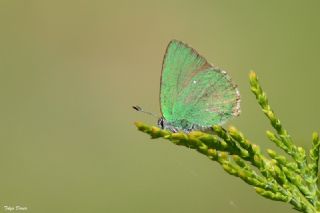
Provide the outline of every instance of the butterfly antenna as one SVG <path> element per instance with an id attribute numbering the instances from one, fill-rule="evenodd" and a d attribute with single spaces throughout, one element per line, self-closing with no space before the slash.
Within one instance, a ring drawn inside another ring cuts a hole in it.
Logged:
<path id="1" fill-rule="evenodd" d="M 158 116 L 153 113 L 146 111 L 143 110 L 140 106 L 136 105 L 137 106 L 132 106 L 132 108 L 139 112 L 140 112 L 151 115 L 158 118 L 160 116 Z"/>

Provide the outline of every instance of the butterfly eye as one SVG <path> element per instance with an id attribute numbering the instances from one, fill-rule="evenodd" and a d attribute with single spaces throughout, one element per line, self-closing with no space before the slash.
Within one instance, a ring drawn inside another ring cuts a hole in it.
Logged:
<path id="1" fill-rule="evenodd" d="M 158 126 L 162 129 L 164 129 L 164 123 L 163 118 L 159 118 L 158 122 Z"/>

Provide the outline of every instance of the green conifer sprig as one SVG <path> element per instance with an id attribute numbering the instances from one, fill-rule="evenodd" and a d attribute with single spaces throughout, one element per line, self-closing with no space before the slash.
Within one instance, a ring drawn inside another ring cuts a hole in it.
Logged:
<path id="1" fill-rule="evenodd" d="M 254 72 L 250 72 L 250 79 L 251 90 L 255 95 L 262 110 L 269 120 L 276 133 L 269 131 L 266 132 L 269 139 L 288 154 L 290 159 L 282 155 L 277 154 L 274 150 L 270 149 L 267 150 L 269 158 L 264 155 L 260 150 L 259 146 L 250 142 L 242 133 L 234 127 L 231 127 L 227 130 L 217 125 L 212 127 L 213 133 L 207 133 L 199 131 L 193 131 L 188 134 L 181 132 L 175 133 L 152 126 L 146 125 L 140 122 L 134 122 L 139 130 L 148 134 L 153 138 L 163 138 L 168 140 L 177 145 L 181 145 L 196 150 L 210 159 L 219 163 L 226 172 L 233 176 L 241 178 L 245 182 L 253 187 L 258 194 L 268 199 L 290 203 L 297 211 L 308 213 L 320 213 L 320 193 L 317 185 L 318 179 L 318 167 L 320 142 L 318 133 L 313 133 L 312 141 L 313 145 L 310 151 L 310 159 L 308 163 L 305 150 L 301 147 L 296 146 L 288 133 L 284 128 L 270 106 L 266 95 L 259 83 L 257 76 Z"/>
<path id="2" fill-rule="evenodd" d="M 319 153 L 320 143 L 319 136 L 317 132 L 314 132 L 313 135 L 312 139 L 313 145 L 310 151 L 310 159 L 309 168 L 311 171 L 313 181 L 315 184 L 318 180 L 318 169 Z"/>

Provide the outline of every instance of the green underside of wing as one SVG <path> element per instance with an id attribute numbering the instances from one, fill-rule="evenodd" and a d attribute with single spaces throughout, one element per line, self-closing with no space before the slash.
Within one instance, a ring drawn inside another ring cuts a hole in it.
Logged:
<path id="1" fill-rule="evenodd" d="M 173 106 L 173 112 L 171 118 L 167 120 L 172 122 L 185 119 L 191 123 L 206 126 L 223 123 L 232 116 L 233 110 L 236 104 L 237 93 L 226 75 L 214 70 L 211 68 L 193 77 L 189 84 L 180 93 Z"/>
<path id="2" fill-rule="evenodd" d="M 207 61 L 203 58 L 198 56 L 192 49 L 187 47 L 182 43 L 174 40 L 169 43 L 166 54 L 164 59 L 161 80 L 161 90 L 160 95 L 161 107 L 162 113 L 165 118 L 169 118 L 172 114 L 173 106 L 174 102 L 177 98 L 178 93 L 183 89 L 183 82 L 186 81 L 186 78 L 190 77 L 195 70 L 199 70 Z"/>
<path id="3" fill-rule="evenodd" d="M 232 116 L 232 112 L 236 104 L 237 95 L 236 90 L 232 84 L 229 77 L 224 73 L 210 66 L 204 58 L 199 55 L 191 48 L 178 41 L 172 41 L 168 47 L 163 66 L 161 90 L 160 96 L 162 113 L 164 118 L 178 128 L 184 128 L 186 123 L 193 124 L 197 124 L 203 126 L 209 126 L 215 124 L 220 124 Z"/>

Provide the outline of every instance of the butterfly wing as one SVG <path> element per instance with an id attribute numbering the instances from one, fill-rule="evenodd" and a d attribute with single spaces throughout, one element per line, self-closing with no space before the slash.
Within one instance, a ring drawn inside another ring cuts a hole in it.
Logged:
<path id="1" fill-rule="evenodd" d="M 190 48 L 186 47 L 181 41 L 172 40 L 167 47 L 163 62 L 160 88 L 160 102 L 162 115 L 168 120 L 172 120 L 174 104 L 179 95 L 184 87 L 184 82 L 186 82 L 186 78 L 190 77 L 194 71 L 203 69 L 208 66 L 207 61 L 203 58 L 198 56 L 198 54 Z"/>
<path id="2" fill-rule="evenodd" d="M 162 71 L 160 95 L 160 100 L 162 115 L 168 122 L 175 123 L 182 120 L 186 120 L 191 123 L 203 126 L 208 126 L 222 123 L 231 117 L 238 115 L 240 111 L 239 98 L 239 93 L 236 87 L 231 81 L 230 77 L 226 73 L 226 72 L 212 66 L 201 56 L 193 49 L 180 41 L 174 40 L 169 43 L 167 48 L 163 63 Z"/>

